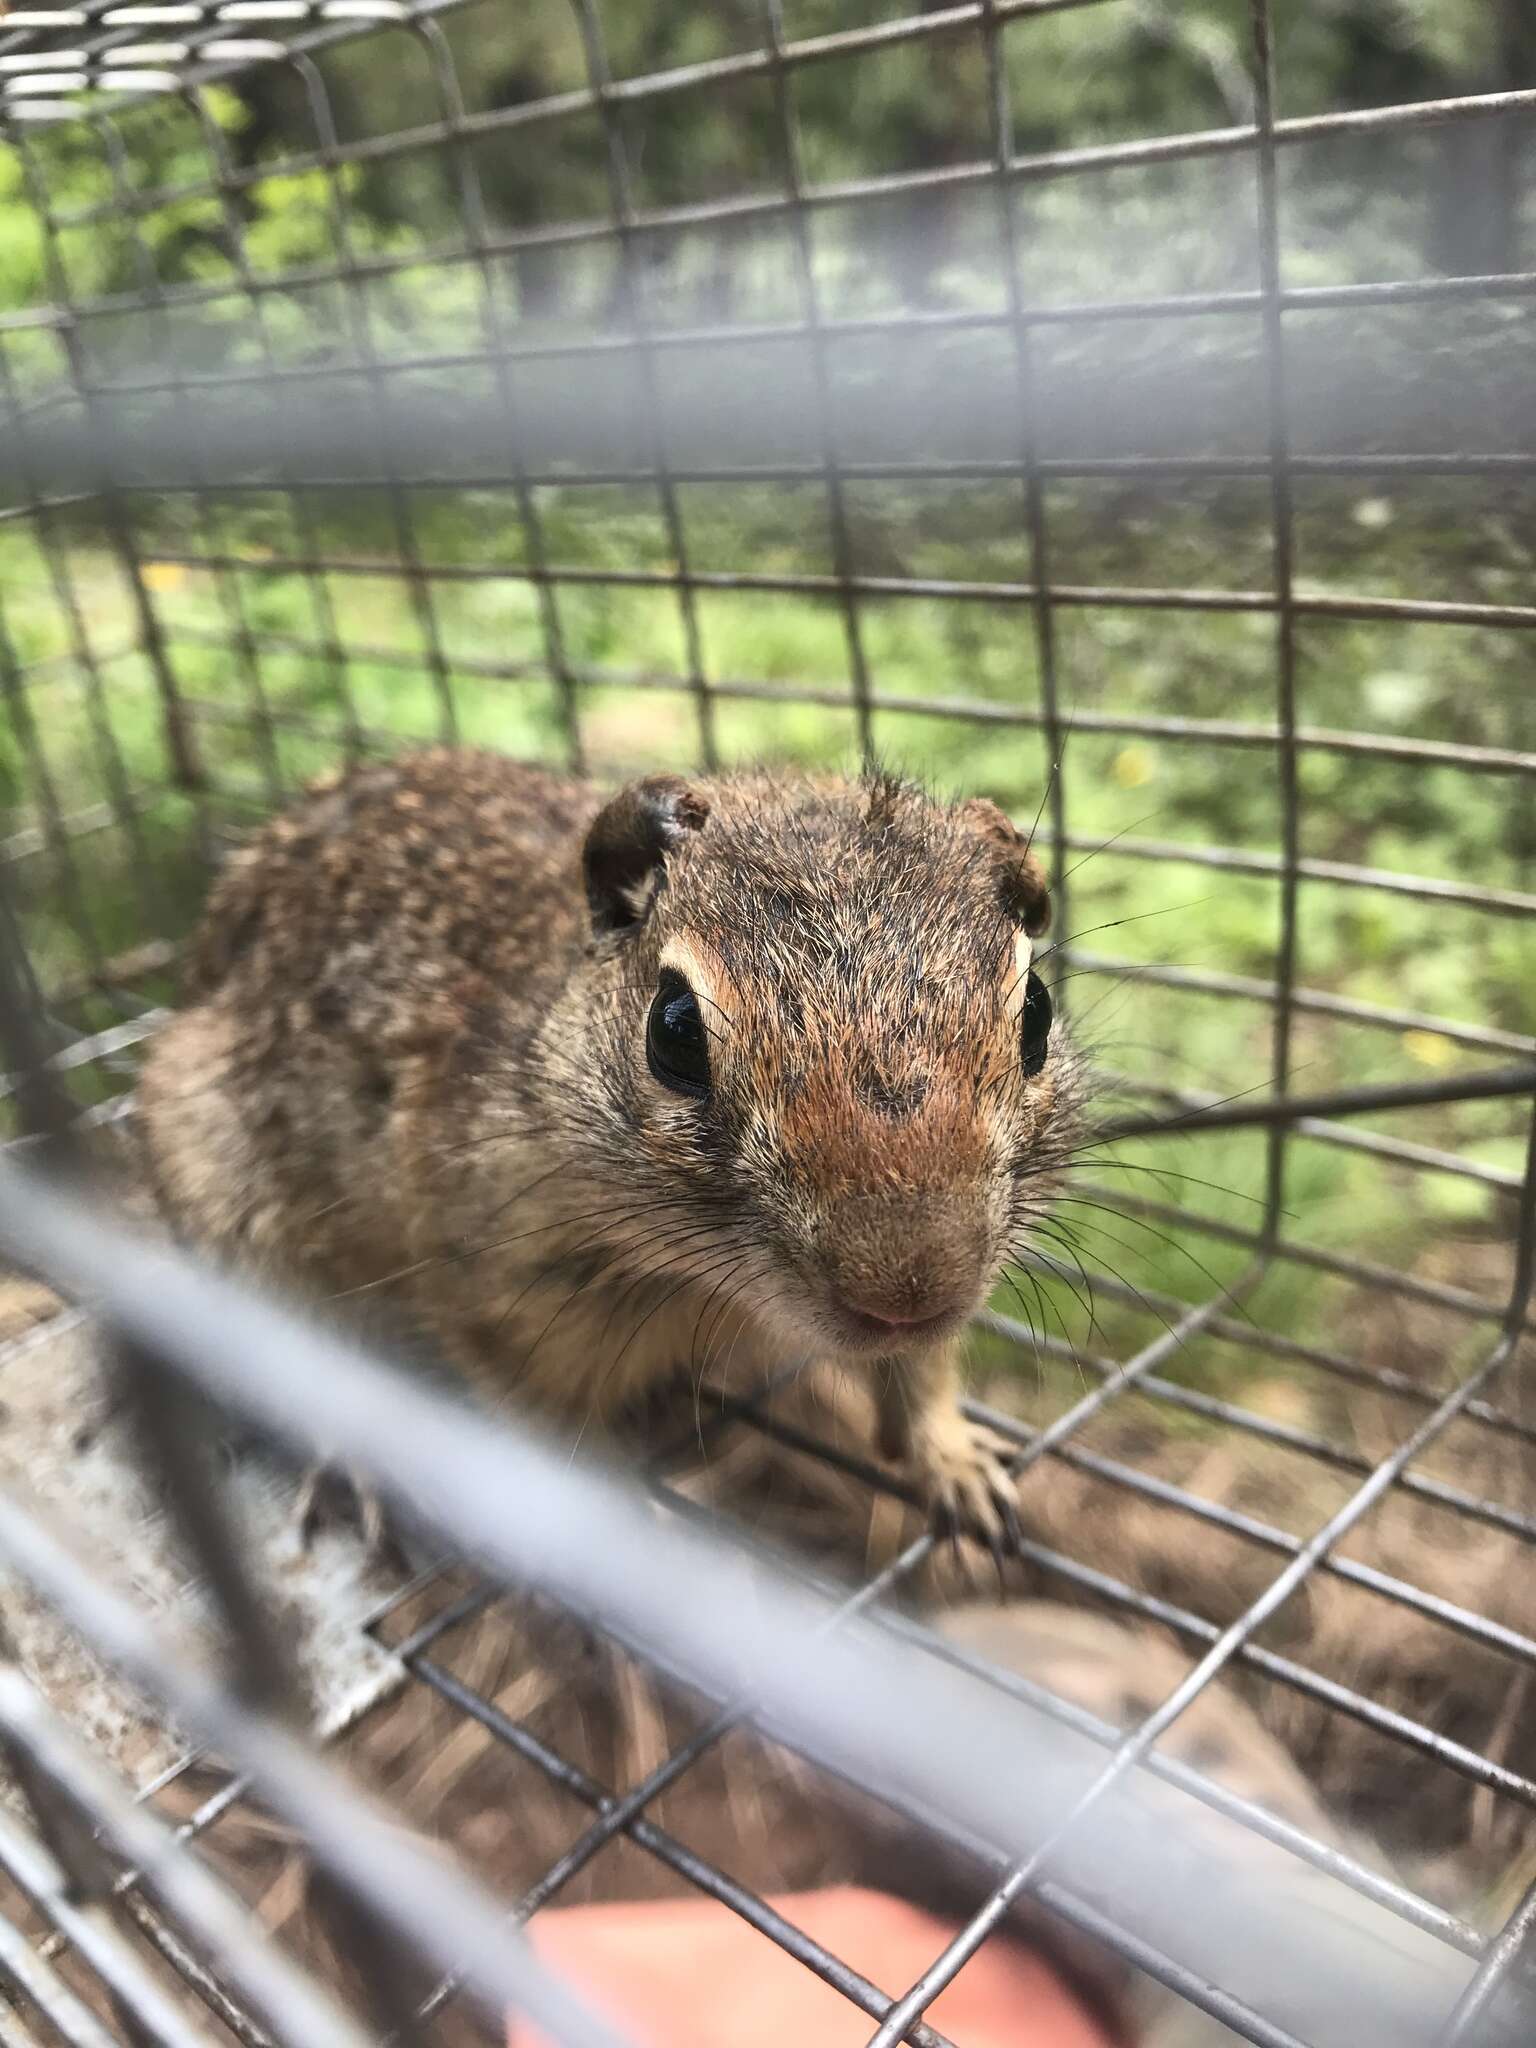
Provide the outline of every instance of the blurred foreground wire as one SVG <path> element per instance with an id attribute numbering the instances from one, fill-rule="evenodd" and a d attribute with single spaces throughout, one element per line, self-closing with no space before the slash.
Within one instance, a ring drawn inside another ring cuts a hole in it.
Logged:
<path id="1" fill-rule="evenodd" d="M 1047 1878 L 1165 1960 L 1171 1978 L 1214 2011 L 1239 2015 L 1254 2041 L 1433 2043 L 1471 1972 L 1469 1962 L 1356 1900 L 1337 1917 L 1326 1884 L 1286 1890 L 1259 1876 L 1240 1852 L 1214 1863 L 1204 1837 L 1182 1836 L 1130 1774 L 1160 1732 L 1457 1412 L 1492 1381 L 1514 1347 L 1512 1331 L 1276 1579 L 1263 1602 L 1226 1633 L 1157 1712 L 1094 1768 L 1043 1719 L 1027 1727 L 1013 1702 L 758 1558 L 663 1517 L 643 1492 L 452 1407 L 283 1311 L 132 1236 L 13 1167 L 0 1167 L 0 1243 L 68 1293 L 90 1301 L 152 1367 L 141 1397 L 170 1408 L 203 1398 L 311 1457 L 339 1443 L 392 1497 L 505 1582 L 546 1592 L 713 1698 L 749 1709 L 764 1727 L 865 1787 L 1003 1859 L 1012 1873 L 963 1940 L 968 1950 L 1026 1889 Z M 483 1999 L 527 2006 L 562 2040 L 598 2040 L 533 1979 L 509 1931 L 453 1877 L 383 1830 L 264 1717 L 180 1665 L 139 1618 L 14 1503 L 0 1511 L 0 1552 L 110 1656 L 255 1780 L 371 1915 L 473 1980 Z M 1493 2001 L 1478 2039 L 1515 2042 L 1531 2013 L 1512 1989 Z M 916 2012 L 900 2004 L 878 2038 L 895 2041 Z"/>

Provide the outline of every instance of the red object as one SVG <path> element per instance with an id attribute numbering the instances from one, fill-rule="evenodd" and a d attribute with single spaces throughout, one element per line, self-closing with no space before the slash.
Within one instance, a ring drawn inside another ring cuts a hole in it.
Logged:
<path id="1" fill-rule="evenodd" d="M 704 1897 L 547 1910 L 535 1917 L 528 1932 L 539 1955 L 639 2048 L 864 2048 L 877 2022 L 726 1907 Z M 993 1936 L 931 2005 L 927 2018 L 959 2048 L 1112 2048 L 1112 2043 L 1046 1961 L 1016 1941 Z M 780 1898 L 769 1903 L 789 1921 L 889 1995 L 901 1995 L 924 1973 L 958 1929 L 915 1906 L 877 1892 L 844 1886 Z M 508 2048 L 551 2048 L 534 2030 L 513 2025 Z"/>

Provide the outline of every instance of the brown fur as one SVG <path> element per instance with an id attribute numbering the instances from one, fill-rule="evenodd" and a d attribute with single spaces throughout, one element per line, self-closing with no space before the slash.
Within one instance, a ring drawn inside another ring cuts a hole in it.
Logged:
<path id="1" fill-rule="evenodd" d="M 988 804 L 947 809 L 902 783 L 651 779 L 614 798 L 488 754 L 435 750 L 327 782 L 238 854 L 214 891 L 188 983 L 192 1004 L 158 1042 L 141 1090 L 150 1162 L 166 1211 L 181 1232 L 222 1256 L 308 1293 L 402 1310 L 485 1396 L 515 1396 L 578 1430 L 620 1414 L 670 1376 L 711 1366 L 757 1378 L 801 1356 L 859 1363 L 881 1379 L 883 1442 L 928 1492 L 983 1519 L 1001 1483 L 994 1452 L 961 1422 L 955 1403 L 954 1339 L 1021 1238 L 1078 1130 L 1078 1063 L 1059 1030 L 1034 1080 L 1020 1062 L 1016 944 L 1050 915 L 1042 874 L 1024 839 Z M 707 1024 L 712 1089 L 704 1102 L 669 1093 L 647 1070 L 646 1019 L 663 968 L 685 973 Z M 911 1340 L 880 1345 L 851 1326 L 850 1309 L 937 1322 Z"/>

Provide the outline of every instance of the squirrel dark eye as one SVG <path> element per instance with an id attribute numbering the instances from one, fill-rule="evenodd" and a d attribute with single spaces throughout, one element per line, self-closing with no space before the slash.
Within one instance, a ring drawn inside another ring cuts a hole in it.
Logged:
<path id="1" fill-rule="evenodd" d="M 1021 1026 L 1021 1047 L 1023 1071 L 1026 1078 L 1031 1078 L 1040 1072 L 1046 1060 L 1053 1012 L 1050 994 L 1036 973 L 1030 970 L 1027 979 Z"/>
<path id="2" fill-rule="evenodd" d="M 707 1036 L 697 999 L 678 973 L 664 972 L 648 1016 L 646 1049 L 649 1068 L 657 1080 L 673 1091 L 700 1097 L 707 1095 L 710 1083 Z"/>

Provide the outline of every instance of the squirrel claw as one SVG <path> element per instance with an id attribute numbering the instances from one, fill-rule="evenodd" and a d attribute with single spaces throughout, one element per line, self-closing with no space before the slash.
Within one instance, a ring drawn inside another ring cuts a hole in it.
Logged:
<path id="1" fill-rule="evenodd" d="M 1000 1580 L 1008 1557 L 1016 1554 L 1024 1538 L 1015 1500 L 1014 1482 L 1007 1461 L 1011 1446 L 957 1414 L 935 1421 L 916 1446 L 913 1459 L 919 1484 L 929 1501 L 936 1531 L 956 1542 L 962 1533 L 984 1543 L 998 1568 Z"/>

